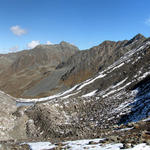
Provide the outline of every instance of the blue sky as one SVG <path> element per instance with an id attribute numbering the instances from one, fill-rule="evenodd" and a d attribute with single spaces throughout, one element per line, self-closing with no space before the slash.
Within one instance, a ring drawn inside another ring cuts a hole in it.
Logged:
<path id="1" fill-rule="evenodd" d="M 48 44 L 52 43 L 56 44 L 62 41 L 66 41 L 71 43 L 77 46 L 81 49 L 86 49 L 99 44 L 105 40 L 119 40 L 130 39 L 138 33 L 140 33 L 148 37 L 150 32 L 150 0 L 0 0 L 1 4 L 0 5 L 0 53 L 4 53 L 19 50 L 25 49 L 33 47 L 38 44 L 44 44 L 49 40 Z"/>

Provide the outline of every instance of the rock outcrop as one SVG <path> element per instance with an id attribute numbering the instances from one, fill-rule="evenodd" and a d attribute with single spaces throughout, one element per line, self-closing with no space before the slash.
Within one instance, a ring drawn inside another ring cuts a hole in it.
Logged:
<path id="1" fill-rule="evenodd" d="M 25 139 L 27 137 L 26 134 L 26 122 L 28 119 L 28 118 L 24 113 L 24 108 L 19 108 L 19 109 L 17 108 L 15 99 L 10 96 L 5 94 L 5 93 L 0 92 L 0 141 L 5 141 L 21 139 Z M 19 116 L 15 114 L 18 112 Z M 22 109 L 22 111 L 20 110 Z"/>

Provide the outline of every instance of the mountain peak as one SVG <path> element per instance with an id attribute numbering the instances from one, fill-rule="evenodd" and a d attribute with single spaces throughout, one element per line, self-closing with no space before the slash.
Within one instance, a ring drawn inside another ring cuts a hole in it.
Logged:
<path id="1" fill-rule="evenodd" d="M 69 45 L 73 45 L 65 41 L 61 41 L 59 44 L 64 46 Z"/>
<path id="2" fill-rule="evenodd" d="M 117 42 L 114 41 L 106 40 L 99 45 L 111 45 Z"/>
<path id="3" fill-rule="evenodd" d="M 65 41 L 62 41 L 61 40 L 60 45 L 63 44 L 71 44 Z"/>
<path id="4" fill-rule="evenodd" d="M 135 40 L 146 39 L 143 35 L 139 33 L 140 34 L 138 34 L 132 38 Z"/>
<path id="5" fill-rule="evenodd" d="M 135 36 L 124 45 L 127 46 L 136 42 L 138 42 L 138 43 L 143 41 L 146 40 L 146 37 L 145 37 L 141 34 L 140 33 Z"/>
<path id="6" fill-rule="evenodd" d="M 34 49 L 38 49 L 36 48 L 40 49 L 38 48 L 42 49 L 46 49 L 52 47 L 58 46 L 67 47 L 76 47 L 78 49 L 75 45 L 69 43 L 64 41 L 62 41 L 58 44 L 54 44 L 50 45 L 44 44 L 37 45 Z"/>
<path id="7" fill-rule="evenodd" d="M 65 41 L 61 41 L 59 44 L 60 46 L 65 47 L 76 48 L 78 50 L 80 49 L 76 46 L 70 43 Z"/>

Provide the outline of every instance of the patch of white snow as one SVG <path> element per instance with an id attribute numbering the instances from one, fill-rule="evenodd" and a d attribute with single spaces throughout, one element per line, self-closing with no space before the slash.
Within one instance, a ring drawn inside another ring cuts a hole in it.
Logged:
<path id="1" fill-rule="evenodd" d="M 53 145 L 49 142 L 34 142 L 30 143 L 26 143 L 30 146 L 31 150 L 40 150 L 47 149 L 51 149 L 55 147 L 55 145 Z"/>
<path id="2" fill-rule="evenodd" d="M 95 90 L 91 92 L 84 95 L 81 96 L 83 97 L 89 97 L 94 96 L 97 91 L 98 90 Z"/>

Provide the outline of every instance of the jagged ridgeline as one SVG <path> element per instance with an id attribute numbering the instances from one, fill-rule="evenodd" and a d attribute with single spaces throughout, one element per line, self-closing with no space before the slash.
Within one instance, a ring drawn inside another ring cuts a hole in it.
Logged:
<path id="1" fill-rule="evenodd" d="M 106 41 L 99 45 L 91 48 L 92 49 L 79 51 L 77 47 L 65 42 L 61 42 L 60 44 L 56 45 L 41 45 L 31 50 L 27 50 L 16 53 L 12 53 L 4 55 L 0 55 L 0 67 L 2 68 L 0 71 L 0 89 L 3 91 L 16 97 L 30 97 L 28 98 L 36 97 L 40 97 L 52 95 L 66 90 L 81 82 L 86 80 L 104 69 L 116 61 L 120 58 L 126 53 L 131 50 L 138 47 L 141 43 L 147 39 L 143 36 L 139 34 L 132 39 L 128 40 L 115 42 L 111 41 Z"/>

